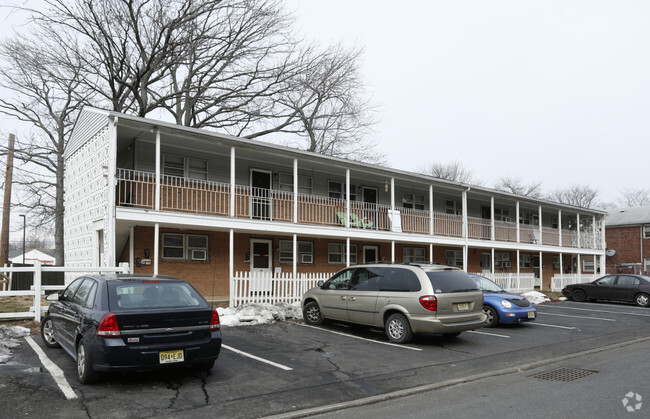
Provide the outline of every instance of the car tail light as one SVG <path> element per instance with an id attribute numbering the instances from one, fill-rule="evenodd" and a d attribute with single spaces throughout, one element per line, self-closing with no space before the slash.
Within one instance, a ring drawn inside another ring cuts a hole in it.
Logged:
<path id="1" fill-rule="evenodd" d="M 116 316 L 114 313 L 107 313 L 102 319 L 99 324 L 97 329 L 96 336 L 108 338 L 117 338 L 121 337 L 121 332 L 120 332 Z"/>
<path id="2" fill-rule="evenodd" d="M 220 328 L 220 321 L 218 313 L 216 309 L 213 309 L 209 328 L 211 330 L 219 330 Z"/>
<path id="3" fill-rule="evenodd" d="M 437 309 L 437 300 L 436 296 L 423 296 L 419 298 L 419 300 L 420 304 L 426 309 L 430 311 L 436 311 Z"/>

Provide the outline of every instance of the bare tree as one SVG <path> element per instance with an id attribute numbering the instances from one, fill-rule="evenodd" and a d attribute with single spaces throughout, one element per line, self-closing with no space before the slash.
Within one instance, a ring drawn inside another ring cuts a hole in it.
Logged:
<path id="1" fill-rule="evenodd" d="M 469 184 L 480 185 L 481 182 L 475 178 L 473 171 L 464 167 L 460 161 L 456 160 L 450 163 L 434 162 L 427 166 L 420 169 L 419 172 L 423 174 L 430 175 L 437 178 Z"/>
<path id="2" fill-rule="evenodd" d="M 500 178 L 498 182 L 493 186 L 497 190 L 507 192 L 512 194 L 534 198 L 542 198 L 542 193 L 541 188 L 542 182 L 532 182 L 526 185 L 524 185 L 520 178 L 504 176 Z"/>
<path id="3" fill-rule="evenodd" d="M 570 188 L 557 190 L 551 193 L 547 198 L 550 200 L 569 205 L 585 208 L 596 208 L 599 204 L 597 200 L 598 195 L 598 191 L 586 185 L 573 185 L 569 187 Z"/>
<path id="4" fill-rule="evenodd" d="M 621 197 L 617 200 L 621 207 L 627 207 L 650 206 L 650 189 L 643 189 L 625 188 L 621 193 Z"/>

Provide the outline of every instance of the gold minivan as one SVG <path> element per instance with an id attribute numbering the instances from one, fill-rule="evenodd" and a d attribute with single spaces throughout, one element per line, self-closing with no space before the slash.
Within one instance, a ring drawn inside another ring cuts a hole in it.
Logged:
<path id="1" fill-rule="evenodd" d="M 449 336 L 456 336 L 464 331 L 477 329 L 484 326 L 486 319 L 483 309 L 483 295 L 473 280 L 459 268 L 435 264 L 396 264 L 374 263 L 353 266 L 342 270 L 325 282 L 319 281 L 317 287 L 311 289 L 304 294 L 302 301 L 303 316 L 306 324 L 319 325 L 328 320 L 340 321 L 384 328 L 390 341 L 398 343 L 407 343 L 415 333 L 438 333 Z"/>

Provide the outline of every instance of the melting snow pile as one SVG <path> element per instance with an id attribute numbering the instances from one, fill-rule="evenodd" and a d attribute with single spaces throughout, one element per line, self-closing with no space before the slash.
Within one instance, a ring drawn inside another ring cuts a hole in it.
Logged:
<path id="1" fill-rule="evenodd" d="M 268 323 L 290 319 L 302 319 L 302 313 L 300 303 L 295 303 L 291 304 L 285 303 L 278 303 L 276 304 L 248 304 L 243 306 L 232 308 L 216 308 L 219 314 L 221 325 L 226 326 L 254 325 Z"/>
<path id="2" fill-rule="evenodd" d="M 545 294 L 535 291 L 531 291 L 529 292 L 523 293 L 522 296 L 523 296 L 531 302 L 531 304 L 540 304 L 542 303 L 551 301 Z"/>
<path id="3" fill-rule="evenodd" d="M 28 336 L 30 334 L 30 330 L 26 328 L 18 326 L 11 326 L 11 327 L 2 325 L 4 326 L 0 326 L 0 364 L 6 363 L 11 357 L 11 349 L 19 345 L 19 341 L 16 339 L 24 336 Z"/>

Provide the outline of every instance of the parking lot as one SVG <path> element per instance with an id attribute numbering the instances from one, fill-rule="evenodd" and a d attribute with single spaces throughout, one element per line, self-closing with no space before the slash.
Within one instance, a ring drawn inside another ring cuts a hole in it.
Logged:
<path id="1" fill-rule="evenodd" d="M 266 325 L 223 328 L 224 347 L 214 369 L 208 375 L 183 369 L 133 374 L 111 374 L 98 384 L 84 387 L 75 380 L 75 362 L 61 350 L 45 348 L 38 336 L 31 336 L 15 349 L 13 360 L 0 367 L 0 395 L 5 417 L 32 416 L 62 416 L 73 418 L 176 416 L 202 414 L 220 417 L 254 417 L 278 415 L 411 389 L 508 373 L 517 368 L 532 368 L 589 351 L 611 348 L 624 343 L 650 338 L 650 310 L 630 305 L 567 302 L 538 306 L 538 320 L 524 324 L 465 332 L 455 339 L 436 335 L 420 335 L 407 345 L 390 344 L 382 330 L 334 323 L 319 327 L 307 326 L 300 322 L 282 322 Z M 38 348 L 46 355 L 45 359 L 37 355 Z M 63 373 L 57 376 L 56 367 Z"/>

